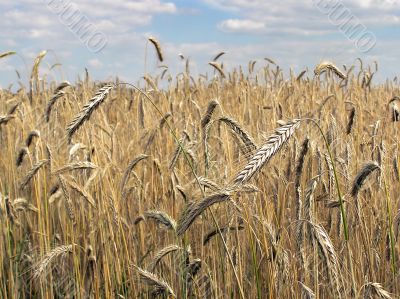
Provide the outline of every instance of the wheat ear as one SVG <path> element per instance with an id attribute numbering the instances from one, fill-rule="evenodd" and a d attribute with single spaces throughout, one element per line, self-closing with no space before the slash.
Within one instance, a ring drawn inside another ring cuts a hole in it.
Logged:
<path id="1" fill-rule="evenodd" d="M 189 203 L 186 207 L 181 216 L 178 223 L 176 230 L 176 234 L 179 236 L 183 234 L 190 226 L 196 218 L 200 215 L 209 207 L 216 203 L 227 201 L 230 197 L 230 192 L 219 192 L 221 193 L 216 193 L 204 198 L 203 200 L 196 202 Z"/>
<path id="2" fill-rule="evenodd" d="M 276 129 L 275 133 L 268 138 L 265 144 L 261 146 L 261 147 L 250 160 L 243 170 L 239 172 L 234 181 L 235 184 L 242 184 L 246 182 L 260 170 L 279 150 L 286 141 L 293 135 L 295 131 L 300 125 L 300 119 L 296 119 L 277 129 Z"/>
<path id="3" fill-rule="evenodd" d="M 17 53 L 14 51 L 7 51 L 9 52 L 4 52 L 0 54 L 0 59 L 4 58 L 8 56 L 14 55 Z"/>
<path id="4" fill-rule="evenodd" d="M 146 159 L 149 156 L 147 155 L 141 154 L 133 159 L 128 165 L 127 169 L 125 171 L 122 179 L 121 188 L 121 192 L 122 192 L 128 180 L 130 174 L 135 166 L 142 160 Z"/>
<path id="5" fill-rule="evenodd" d="M 93 163 L 88 161 L 83 161 L 85 162 L 75 162 L 65 165 L 58 169 L 52 172 L 52 175 L 58 175 L 69 171 L 81 169 L 81 170 L 90 169 L 95 169 L 99 167 Z"/>
<path id="6" fill-rule="evenodd" d="M 350 134 L 353 127 L 356 113 L 355 114 L 355 109 L 356 108 L 352 107 L 349 117 L 349 118 L 346 128 L 346 133 L 347 135 Z"/>
<path id="7" fill-rule="evenodd" d="M 22 147 L 19 151 L 16 159 L 16 164 L 18 168 L 23 162 L 24 158 L 29 152 L 27 147 Z"/>
<path id="8" fill-rule="evenodd" d="M 379 283 L 374 282 L 370 282 L 365 284 L 361 287 L 363 298 L 366 299 L 378 298 L 385 299 L 391 299 L 392 297 L 388 291 L 384 290 L 381 284 Z"/>
<path id="9" fill-rule="evenodd" d="M 231 231 L 236 231 L 243 230 L 244 228 L 244 226 L 240 224 L 237 226 L 227 226 L 220 228 L 221 233 L 223 233 Z M 213 230 L 206 234 L 206 235 L 203 240 L 203 246 L 207 244 L 213 237 L 219 233 L 218 230 L 219 229 L 213 229 Z"/>
<path id="10" fill-rule="evenodd" d="M 149 37 L 148 39 L 154 46 L 156 50 L 159 61 L 162 62 L 163 60 L 163 55 L 159 41 L 157 40 L 153 37 Z"/>
<path id="11" fill-rule="evenodd" d="M 218 119 L 219 121 L 224 123 L 229 126 L 230 129 L 237 134 L 238 137 L 242 140 L 246 147 L 246 149 L 252 151 L 256 149 L 257 147 L 253 139 L 248 132 L 242 128 L 238 122 L 231 118 L 227 117 L 222 117 Z"/>
<path id="12" fill-rule="evenodd" d="M 65 95 L 65 92 L 61 90 L 60 90 L 52 96 L 48 103 L 46 107 L 46 111 L 45 116 L 46 122 L 49 122 L 50 118 L 50 116 L 52 109 L 53 105 L 56 103 L 57 99 L 58 99 Z"/>
<path id="13" fill-rule="evenodd" d="M 227 77 L 226 76 L 223 70 L 221 65 L 218 63 L 214 61 L 210 62 L 209 61 L 209 65 L 210 65 L 216 69 L 221 76 L 223 78 Z"/>
<path id="14" fill-rule="evenodd" d="M 379 163 L 373 162 L 367 162 L 358 173 L 356 176 L 352 185 L 351 195 L 355 198 L 356 198 L 364 183 L 368 176 L 374 171 L 380 168 L 378 164 Z"/>
<path id="15" fill-rule="evenodd" d="M 75 209 L 69 193 L 67 187 L 65 178 L 61 175 L 58 175 L 58 180 L 61 187 L 62 193 L 64 197 L 65 201 L 65 203 L 69 218 L 70 218 L 74 225 L 76 224 Z"/>
<path id="16" fill-rule="evenodd" d="M 299 280 L 299 285 L 301 286 L 302 292 L 301 291 L 303 298 L 308 299 L 315 299 L 316 297 L 314 292 L 308 287 L 301 282 Z"/>
<path id="17" fill-rule="evenodd" d="M 78 129 L 82 126 L 84 122 L 88 120 L 93 112 L 99 107 L 101 103 L 103 103 L 107 96 L 110 92 L 115 86 L 115 84 L 108 84 L 98 90 L 98 91 L 95 95 L 82 109 L 69 124 L 66 130 L 67 132 L 68 141 L 70 142 L 73 136 Z"/>
<path id="18" fill-rule="evenodd" d="M 177 298 L 173 291 L 171 287 L 162 279 L 158 277 L 154 274 L 145 270 L 142 269 L 135 265 L 134 264 L 134 268 L 138 271 L 141 281 L 146 284 L 154 288 L 153 289 L 152 295 L 155 297 L 159 295 L 164 295 L 168 296 L 169 295 L 173 297 L 173 298 Z"/>
<path id="19" fill-rule="evenodd" d="M 161 211 L 155 210 L 149 210 L 144 213 L 144 215 L 146 218 L 147 219 L 151 219 L 155 221 L 160 224 L 164 225 L 167 229 L 175 230 L 176 228 L 176 221 L 170 216 L 166 213 Z"/>
<path id="20" fill-rule="evenodd" d="M 35 137 L 36 138 L 40 138 L 40 132 L 38 130 L 34 130 L 32 131 L 28 134 L 28 138 L 27 136 L 25 143 L 27 148 L 28 147 L 29 148 L 32 143 Z"/>
<path id="21" fill-rule="evenodd" d="M 20 187 L 22 189 L 26 187 L 26 186 L 29 182 L 41 168 L 49 162 L 46 158 L 45 160 L 41 160 L 34 165 L 33 166 L 21 182 Z"/>
<path id="22" fill-rule="evenodd" d="M 6 125 L 10 120 L 15 118 L 15 116 L 13 115 L 7 115 L 1 116 L 0 114 L 0 125 L 2 124 Z"/>
<path id="23" fill-rule="evenodd" d="M 175 245 L 171 245 L 164 247 L 164 248 L 157 252 L 148 266 L 147 269 L 149 272 L 153 272 L 158 263 L 167 255 L 176 251 L 183 249 L 179 246 Z"/>
<path id="24" fill-rule="evenodd" d="M 211 60 L 215 62 L 217 60 L 223 55 L 226 54 L 223 50 L 222 52 L 220 52 Z"/>
<path id="25" fill-rule="evenodd" d="M 333 63 L 328 61 L 324 61 L 317 65 L 314 71 L 315 75 L 319 75 L 325 71 L 328 70 L 334 71 L 332 72 L 341 79 L 345 79 L 347 78 L 345 74 L 334 64 Z"/>
<path id="26" fill-rule="evenodd" d="M 74 245 L 63 245 L 57 247 L 45 254 L 45 255 L 41 261 L 40 261 L 32 267 L 33 269 L 33 278 L 36 279 L 40 278 L 45 272 L 51 264 L 53 262 L 58 258 L 64 256 L 68 253 L 72 252 L 73 246 Z"/>
<path id="27" fill-rule="evenodd" d="M 304 70 L 297 76 L 296 80 L 297 82 L 301 80 L 301 78 L 305 75 L 307 71 L 305 70 Z"/>

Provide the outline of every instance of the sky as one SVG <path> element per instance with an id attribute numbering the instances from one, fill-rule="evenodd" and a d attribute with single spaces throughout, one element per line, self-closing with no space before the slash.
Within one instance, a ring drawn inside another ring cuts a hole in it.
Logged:
<path id="1" fill-rule="evenodd" d="M 311 77 L 313 68 L 322 61 L 329 60 L 339 66 L 355 64 L 358 57 L 371 64 L 377 60 L 379 67 L 378 80 L 391 79 L 400 74 L 399 52 L 400 46 L 400 0 L 246 0 L 200 0 L 192 1 L 176 0 L 112 0 L 0 0 L 0 53 L 13 50 L 19 54 L 0 59 L 0 87 L 18 86 L 19 81 L 25 84 L 30 75 L 34 59 L 43 50 L 48 50 L 40 69 L 40 76 L 50 80 L 75 82 L 78 77 L 82 78 L 86 67 L 93 79 L 101 81 L 113 80 L 117 76 L 122 80 L 133 83 L 140 83 L 145 72 L 154 76 L 164 71 L 159 65 L 166 65 L 173 76 L 184 70 L 186 64 L 178 55 L 189 58 L 191 75 L 213 74 L 213 69 L 207 63 L 222 50 L 227 53 L 220 58 L 228 71 L 241 65 L 246 70 L 249 60 L 256 60 L 255 71 L 261 70 L 267 63 L 264 57 L 272 58 L 287 74 L 291 68 L 296 74 L 307 68 Z M 151 36 L 159 40 L 165 58 L 162 63 L 158 62 L 154 48 L 147 40 Z"/>

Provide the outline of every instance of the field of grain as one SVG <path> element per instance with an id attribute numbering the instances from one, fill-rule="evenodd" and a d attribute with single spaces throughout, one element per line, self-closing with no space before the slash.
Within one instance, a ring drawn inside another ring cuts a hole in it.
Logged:
<path id="1" fill-rule="evenodd" d="M 354 65 L 346 67 L 325 62 L 299 74 L 283 75 L 282 69 L 271 60 L 250 61 L 248 65 L 228 72 L 224 70 L 222 54 L 210 63 L 208 75 L 191 77 L 189 61 L 185 73 L 174 75 L 165 66 L 155 70 L 140 81 L 140 89 L 117 79 L 113 82 L 94 82 L 89 74 L 75 82 L 49 82 L 49 72 L 38 71 L 47 52 L 42 52 L 33 63 L 30 83 L 15 92 L 5 89 L 0 90 L 0 298 L 392 298 L 398 298 L 400 291 L 400 263 L 398 234 L 400 221 L 399 174 L 399 83 L 397 79 L 378 84 L 374 80 L 377 64 L 369 66 L 356 59 Z"/>

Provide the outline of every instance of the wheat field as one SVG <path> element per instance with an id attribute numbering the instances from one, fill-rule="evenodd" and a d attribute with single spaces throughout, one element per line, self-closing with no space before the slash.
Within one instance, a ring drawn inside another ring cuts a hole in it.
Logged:
<path id="1" fill-rule="evenodd" d="M 28 86 L 21 84 L 18 92 L 0 89 L 0 228 L 0 298 L 400 298 L 400 264 L 398 232 L 400 223 L 399 180 L 399 82 L 395 79 L 380 83 L 373 81 L 379 65 L 366 65 L 359 59 L 351 66 L 338 66 L 325 61 L 313 69 L 286 76 L 273 60 L 250 61 L 248 66 L 228 71 L 224 69 L 222 53 L 210 62 L 208 75 L 191 77 L 189 60 L 185 72 L 177 75 L 171 74 L 167 67 L 160 67 L 151 74 L 145 74 L 138 87 L 116 79 L 112 82 L 95 82 L 89 74 L 75 82 L 52 82 L 39 67 L 47 52 L 41 52 L 34 62 Z M 153 40 L 159 59 L 163 60 L 160 45 Z M 13 52 L 0 55 L 3 60 Z"/>

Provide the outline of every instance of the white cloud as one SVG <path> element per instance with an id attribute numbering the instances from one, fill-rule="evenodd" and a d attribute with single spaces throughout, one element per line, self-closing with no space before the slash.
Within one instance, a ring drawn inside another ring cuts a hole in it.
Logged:
<path id="1" fill-rule="evenodd" d="M 262 33 L 267 34 L 273 32 L 280 33 L 278 32 L 302 35 L 317 35 L 329 32 L 336 32 L 336 28 L 332 21 L 333 16 L 328 16 L 329 12 L 333 12 L 336 8 L 339 16 L 344 9 L 353 16 L 372 31 L 374 28 L 399 24 L 400 0 L 305 0 L 301 1 L 293 0 L 282 0 L 278 1 L 266 0 L 202 0 L 212 7 L 228 12 L 233 12 L 239 18 L 225 20 L 219 23 L 217 27 L 224 32 L 240 32 L 253 33 L 257 34 Z M 325 13 L 317 7 L 323 7 L 327 4 L 330 9 L 324 9 Z M 338 11 L 338 7 L 342 9 Z"/>
<path id="2" fill-rule="evenodd" d="M 103 64 L 99 59 L 96 58 L 88 60 L 88 65 L 95 68 L 99 68 L 103 67 Z"/>
<path id="3" fill-rule="evenodd" d="M 219 23 L 218 26 L 219 29 L 225 32 L 230 32 L 251 33 L 257 33 L 265 31 L 266 28 L 264 23 L 263 22 L 255 21 L 247 19 L 228 19 Z"/>
<path id="4" fill-rule="evenodd" d="M 110 34 L 113 33 L 126 33 L 143 26 L 150 24 L 154 16 L 158 14 L 175 14 L 178 10 L 174 3 L 160 0 L 141 0 L 133 1 L 115 0 L 110 2 L 109 0 L 99 0 L 95 2 L 88 0 L 67 0 L 52 2 L 49 0 L 43 1 L 42 5 L 38 5 L 37 1 L 29 0 L 21 0 L 17 2 L 9 0 L 2 0 L 0 3 L 0 11 L 2 11 L 0 38 L 4 39 L 7 38 L 21 39 L 28 38 L 27 32 L 31 32 L 31 38 L 48 37 L 57 34 L 59 38 L 68 39 L 75 38 L 70 34 L 65 34 L 69 29 L 64 25 L 65 21 L 69 16 L 73 20 L 83 16 L 93 25 L 98 29 Z M 66 3 L 65 8 L 61 9 L 58 3 Z"/>

